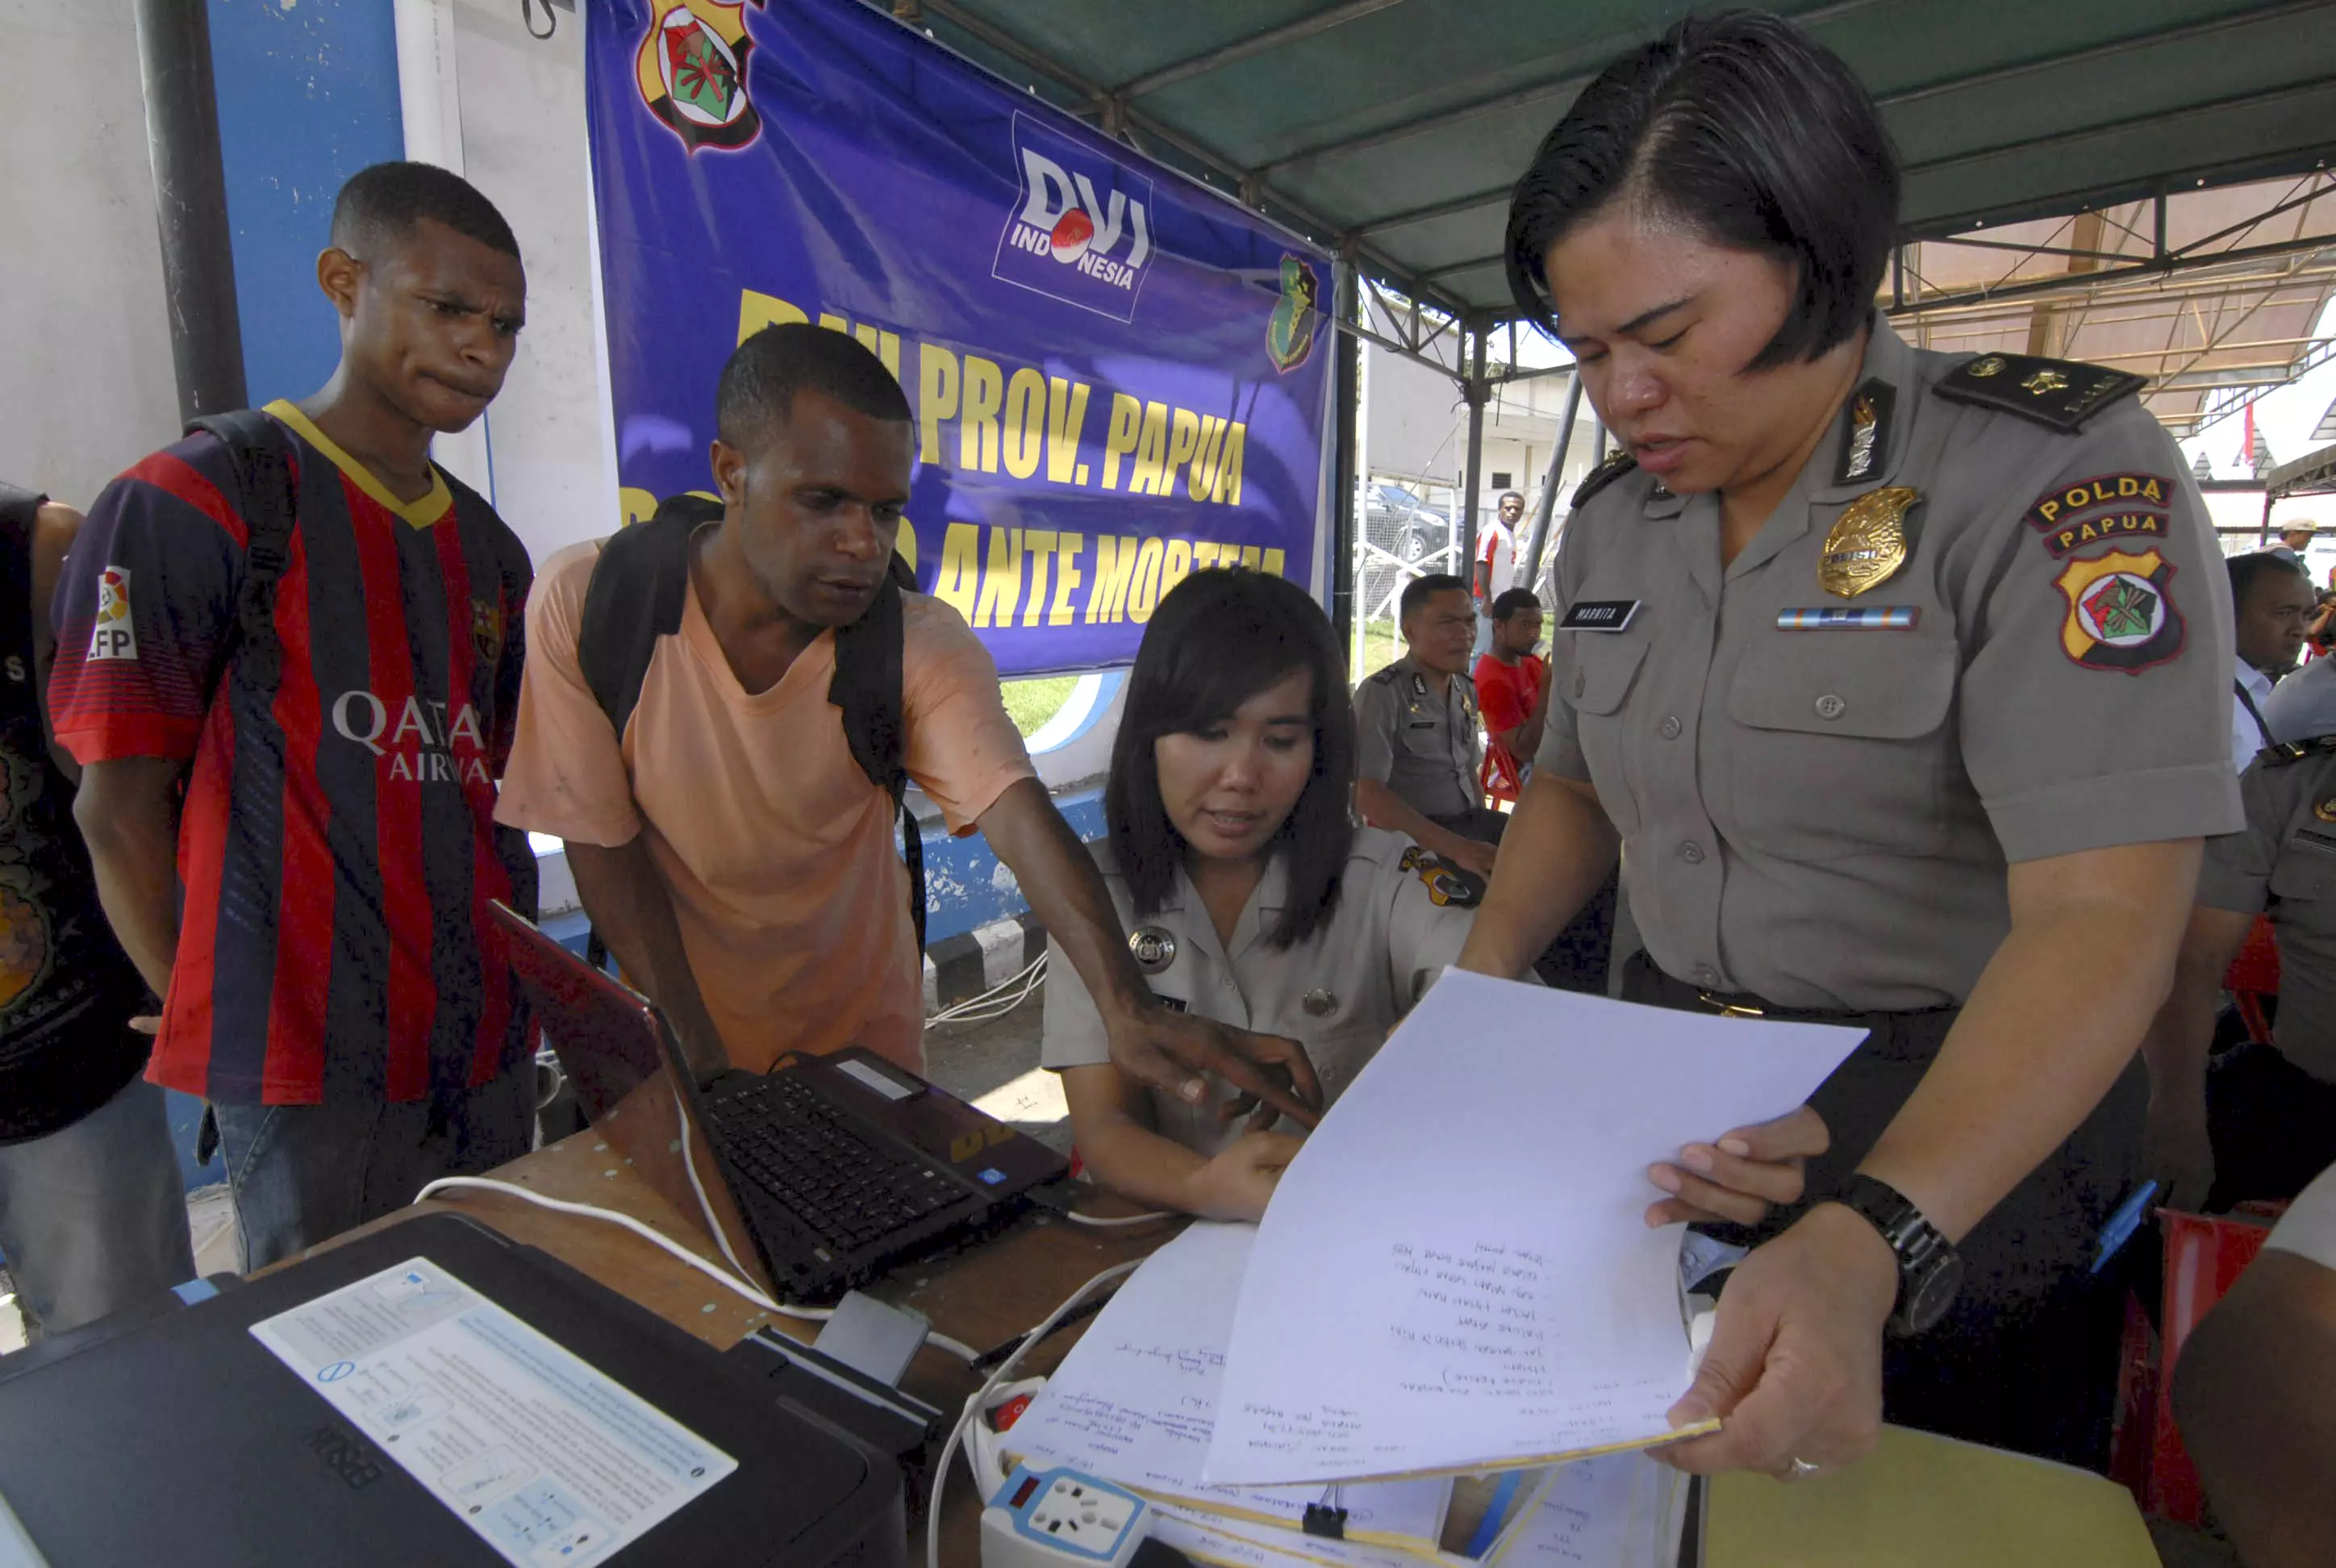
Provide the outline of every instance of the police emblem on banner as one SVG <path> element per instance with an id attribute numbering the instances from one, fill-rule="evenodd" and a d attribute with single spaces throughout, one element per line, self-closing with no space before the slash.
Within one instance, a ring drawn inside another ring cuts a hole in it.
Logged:
<path id="1" fill-rule="evenodd" d="M 734 151 L 754 142 L 762 126 L 747 92 L 746 63 L 754 44 L 743 21 L 747 0 L 725 5 L 716 0 L 656 0 L 652 21 L 637 59 L 638 82 L 644 105 L 693 152 L 704 146 Z"/>
<path id="2" fill-rule="evenodd" d="M 1310 355 L 1316 331 L 1319 282 L 1311 266 L 1301 258 L 1285 253 L 1280 262 L 1280 297 L 1269 322 L 1267 333 L 1268 352 L 1278 370 L 1286 374 L 1300 366 Z"/>
<path id="3" fill-rule="evenodd" d="M 2083 667 L 2135 673 L 2176 657 L 2184 644 L 2186 628 L 2168 591 L 2174 568 L 2155 550 L 2136 552 L 2119 549 L 2093 559 L 2071 560 L 2055 583 L 2068 604 L 2060 638 L 2068 658 Z"/>

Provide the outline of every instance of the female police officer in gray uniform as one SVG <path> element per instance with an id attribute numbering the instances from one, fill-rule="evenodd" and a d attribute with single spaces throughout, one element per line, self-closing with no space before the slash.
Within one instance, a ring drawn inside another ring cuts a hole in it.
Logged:
<path id="1" fill-rule="evenodd" d="M 2136 1047 L 2158 1002 L 2197 874 L 2200 837 L 2239 825 L 2228 760 L 2230 626 L 2198 496 L 2172 442 L 2133 396 L 2137 380 L 2092 365 L 1911 349 L 1872 307 L 1893 234 L 1898 177 L 1876 111 L 1846 66 L 1781 19 L 1747 12 L 1685 24 L 1607 70 L 1556 125 L 1517 188 L 1508 229 L 1519 301 L 1575 352 L 1585 389 L 1625 454 L 1577 492 L 1558 564 L 1552 690 L 1560 697 L 1462 964 L 1514 973 L 1622 856 L 1626 891 L 1644 933 L 1626 994 L 1642 1002 L 1853 1023 L 1873 1031 L 1807 1113 L 1701 1146 L 1655 1170 L 1658 1217 L 1749 1220 L 1804 1196 L 1783 1155 L 1831 1153 L 1811 1164 L 1806 1210 L 1786 1209 L 1722 1297 L 1716 1339 L 1680 1417 L 1718 1414 L 1721 1433 L 1679 1446 L 1677 1461 L 1696 1469 L 1756 1466 L 1790 1476 L 1860 1453 L 1890 1418 L 2032 1450 L 2090 1456 L 2105 1417 L 2117 1336 L 2083 1286 L 2102 1225 L 2126 1195 L 2142 1118 Z"/>

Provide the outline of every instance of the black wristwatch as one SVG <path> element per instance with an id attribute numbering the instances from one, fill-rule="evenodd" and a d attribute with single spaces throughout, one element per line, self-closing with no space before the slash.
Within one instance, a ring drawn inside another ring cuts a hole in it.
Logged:
<path id="1" fill-rule="evenodd" d="M 1893 1336 L 1903 1338 L 1925 1332 L 1942 1318 L 1961 1283 L 1965 1266 L 1954 1246 L 1927 1221 L 1916 1205 L 1887 1183 L 1870 1176 L 1856 1174 L 1835 1200 L 1868 1221 L 1891 1248 L 1898 1264 L 1899 1284 L 1895 1305 L 1886 1326 Z"/>

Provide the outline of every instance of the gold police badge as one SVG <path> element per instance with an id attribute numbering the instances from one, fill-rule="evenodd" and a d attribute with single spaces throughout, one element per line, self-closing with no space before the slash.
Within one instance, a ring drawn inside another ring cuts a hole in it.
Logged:
<path id="1" fill-rule="evenodd" d="M 1890 579 L 1902 569 L 1911 550 L 1904 519 L 1922 498 L 1918 491 L 1904 487 L 1887 487 L 1855 497 L 1841 513 L 1824 541 L 1817 570 L 1821 588 L 1836 596 L 1850 599 Z"/>

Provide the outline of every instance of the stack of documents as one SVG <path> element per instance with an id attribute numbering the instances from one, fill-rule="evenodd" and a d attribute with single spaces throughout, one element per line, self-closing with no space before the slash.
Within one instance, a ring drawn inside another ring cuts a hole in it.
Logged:
<path id="1" fill-rule="evenodd" d="M 1353 1568 L 1503 1563 L 1650 1568 L 1676 1548 L 1686 1491 L 1678 1473 L 1629 1451 L 1674 1437 L 1664 1415 L 1692 1378 L 1679 1282 L 1679 1227 L 1649 1231 L 1647 1166 L 1680 1147 L 1797 1107 L 1861 1038 L 1854 1030 L 1699 1018 L 1454 973 L 1432 990 L 1325 1120 L 1284 1176 L 1261 1227 L 1195 1224 L 1129 1279 L 1014 1427 L 1008 1446 L 1033 1465 L 1078 1467 L 1144 1494 L 1156 1504 L 1157 1534 L 1197 1559 L 1252 1568 L 1299 1563 Z M 1514 1470 L 1485 1509 L 1478 1495 L 1454 1531 L 1452 1477 Z M 1343 1541 L 1301 1534 L 1301 1516 L 1316 1502 L 1347 1511 Z"/>
<path id="2" fill-rule="evenodd" d="M 1013 1427 L 1010 1446 L 1034 1466 L 1068 1466 L 1119 1483 L 1160 1502 L 1174 1502 L 1231 1519 L 1295 1530 L 1308 1504 L 1324 1500 L 1325 1487 L 1271 1488 L 1206 1485 L 1200 1474 L 1217 1417 L 1218 1398 L 1240 1286 L 1258 1232 L 1252 1225 L 1196 1224 L 1153 1256 L 1120 1290 Z M 1348 1510 L 1348 1539 L 1432 1553 L 1444 1527 L 1451 1484 L 1441 1476 L 1342 1486 L 1337 1502 Z"/>
<path id="3" fill-rule="evenodd" d="M 1273 1485 L 1489 1470 L 1660 1442 L 1673 1436 L 1665 1414 L 1692 1380 L 1678 1281 L 1680 1227 L 1649 1230 L 1642 1216 L 1658 1193 L 1646 1172 L 1686 1145 L 1798 1108 L 1863 1037 L 1863 1031 L 1654 1009 L 1455 972 L 1433 989 L 1355 1082 L 1280 1180 L 1241 1286 L 1219 1413 L 1202 1478 L 1213 1485 Z"/>

